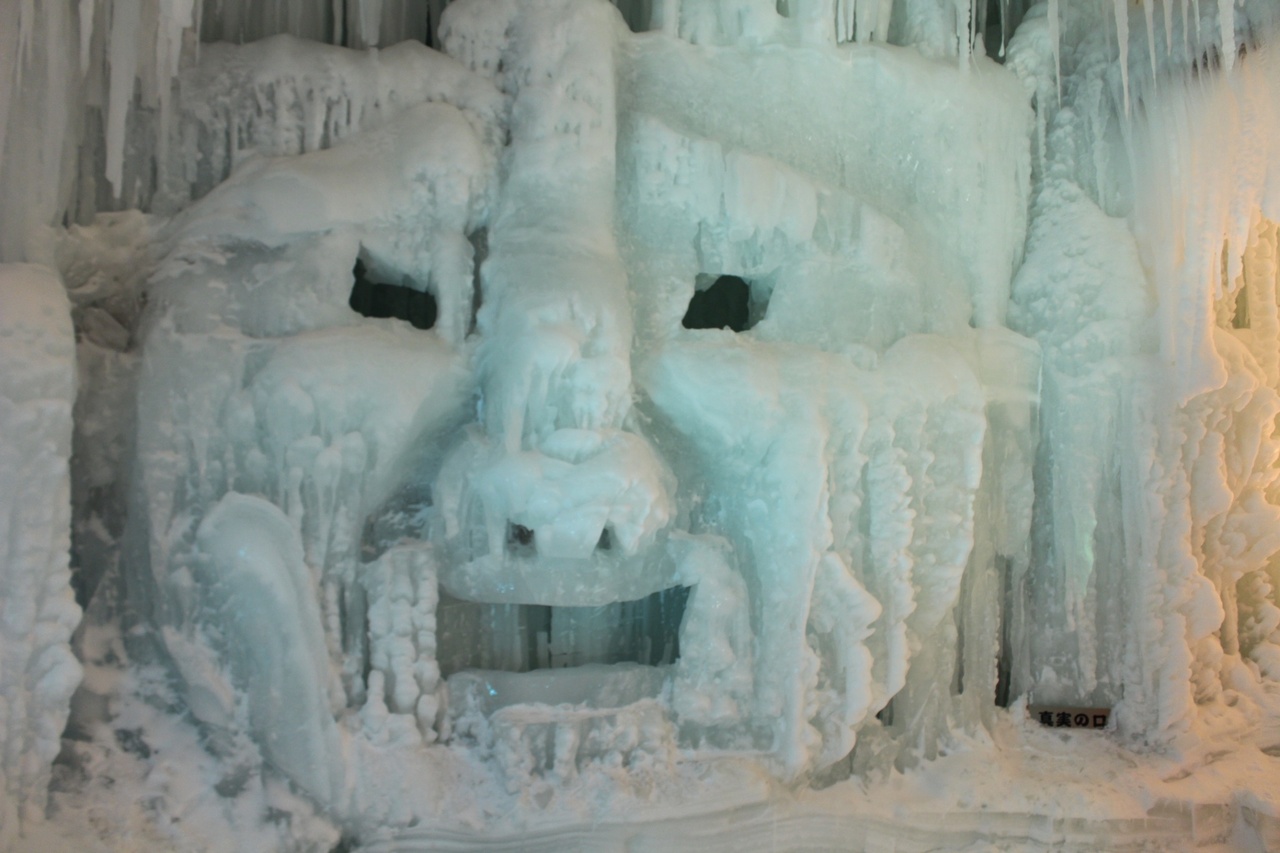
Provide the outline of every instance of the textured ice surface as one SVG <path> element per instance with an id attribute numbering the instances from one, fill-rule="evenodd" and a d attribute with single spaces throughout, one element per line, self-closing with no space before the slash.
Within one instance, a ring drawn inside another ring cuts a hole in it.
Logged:
<path id="1" fill-rule="evenodd" d="M 1275 418 L 1280 409 L 1275 10 L 1271 3 L 1001 2 L 998 29 L 985 5 L 941 0 L 676 0 L 617 3 L 563 0 L 158 3 L 100 0 L 67 7 L 16 1 L 1 51 L 3 139 L 0 257 L 40 259 L 62 275 L 14 266 L 0 280 L 0 334 L 13 327 L 0 398 L 24 426 L 0 432 L 4 567 L 4 699 L 28 717 L 3 717 L 4 843 L 30 846 L 331 850 L 335 845 L 563 847 L 566 841 L 720 848 L 1204 845 L 1275 846 L 1280 626 Z M 1039 730 L 1028 705 L 1113 707 L 1108 733 Z M 68 531 L 77 593 L 89 607 L 75 646 L 86 680 L 69 653 Z M 981 51 L 982 39 L 1008 41 L 1003 68 Z M 24 416 L 31 382 L 54 400 Z M 434 304 L 434 318 L 371 303 Z"/>

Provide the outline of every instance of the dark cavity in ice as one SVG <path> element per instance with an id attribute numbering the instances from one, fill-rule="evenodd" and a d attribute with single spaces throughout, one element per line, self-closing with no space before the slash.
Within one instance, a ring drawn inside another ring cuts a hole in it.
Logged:
<path id="1" fill-rule="evenodd" d="M 752 306 L 752 288 L 743 278 L 732 275 L 721 275 L 708 286 L 702 288 L 702 281 L 709 277 L 700 276 L 699 285 L 692 298 L 682 322 L 684 329 L 705 329 L 728 328 L 735 332 L 745 331 L 753 327 L 763 315 L 762 306 Z"/>
<path id="2" fill-rule="evenodd" d="M 434 327 L 438 311 L 435 297 L 429 292 L 411 286 L 406 276 L 398 284 L 380 280 L 370 272 L 363 260 L 357 258 L 353 270 L 354 284 L 350 295 L 349 306 L 362 316 L 374 318 L 394 318 L 408 322 L 416 328 L 425 330 Z"/>
<path id="3" fill-rule="evenodd" d="M 533 529 L 508 521 L 506 536 L 506 549 L 508 553 L 517 556 L 526 556 L 531 557 L 536 555 L 535 535 Z"/>
<path id="4" fill-rule="evenodd" d="M 679 633 L 691 588 L 678 585 L 634 601 L 618 602 L 596 607 L 561 607 L 541 605 L 487 604 L 458 600 L 442 592 L 437 612 L 438 663 L 444 676 L 466 669 L 518 672 L 596 664 L 635 663 L 650 666 L 670 665 L 680 657 Z"/>

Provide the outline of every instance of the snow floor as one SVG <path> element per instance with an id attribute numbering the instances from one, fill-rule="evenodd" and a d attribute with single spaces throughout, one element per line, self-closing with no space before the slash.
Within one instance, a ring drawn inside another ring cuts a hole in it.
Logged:
<path id="1" fill-rule="evenodd" d="M 1121 741 L 1114 732 L 1044 728 L 1020 706 L 998 711 L 994 733 L 960 742 L 949 753 L 907 771 L 843 780 L 819 789 L 790 790 L 774 782 L 751 758 L 682 756 L 674 778 L 619 793 L 588 781 L 563 786 L 532 807 L 526 791 L 508 793 L 476 766 L 448 781 L 459 808 L 444 807 L 440 820 L 355 846 L 273 773 L 249 759 L 240 778 L 231 779 L 208 752 L 193 724 L 172 712 L 172 695 L 160 667 L 123 662 L 119 638 L 107 632 L 86 642 L 100 651 L 86 666 L 89 692 L 106 695 L 112 722 L 78 732 L 75 715 L 54 773 L 49 822 L 27 834 L 18 851 L 234 851 L 303 850 L 378 853 L 397 851 L 771 851 L 815 850 L 886 851 L 1071 850 L 1280 851 L 1280 688 L 1247 696 L 1227 691 L 1222 702 L 1206 709 L 1199 723 L 1167 749 L 1155 753 Z M 463 750 L 449 750 L 458 761 L 467 761 Z"/>

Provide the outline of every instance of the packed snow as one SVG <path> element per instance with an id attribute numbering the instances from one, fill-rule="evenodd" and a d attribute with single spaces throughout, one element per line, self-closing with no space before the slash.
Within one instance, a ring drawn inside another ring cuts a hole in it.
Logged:
<path id="1" fill-rule="evenodd" d="M 352 0 L 81 0 L 80 4 L 0 3 L 0 733 L 0 850 L 833 849 L 1280 849 L 1280 58 L 1280 12 L 1270 0 L 1044 0 Z"/>

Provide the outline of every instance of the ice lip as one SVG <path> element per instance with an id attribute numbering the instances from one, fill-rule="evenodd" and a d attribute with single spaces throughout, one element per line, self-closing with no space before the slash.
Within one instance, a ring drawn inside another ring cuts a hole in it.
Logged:
<path id="1" fill-rule="evenodd" d="M 675 733 L 665 705 L 660 698 L 666 684 L 668 668 L 621 663 L 519 673 L 468 671 L 450 677 L 447 716 L 454 743 L 469 743 L 497 757 L 508 778 L 508 785 L 526 786 L 531 777 L 574 779 L 589 765 L 630 766 L 635 760 L 650 762 L 671 754 Z"/>
<path id="2" fill-rule="evenodd" d="M 666 668 L 630 663 L 590 664 L 569 668 L 541 669 L 524 673 L 476 670 L 460 672 L 449 678 L 450 713 L 456 717 L 465 709 L 474 709 L 486 714 L 517 704 L 585 706 L 594 709 L 620 708 L 648 698 L 656 698 L 661 692 L 667 677 Z"/>
<path id="3" fill-rule="evenodd" d="M 456 598 L 483 604 L 527 604 L 569 607 L 600 606 L 639 599 L 677 585 L 674 562 L 668 557 L 665 547 L 654 547 L 647 555 L 625 558 L 599 553 L 584 559 L 517 557 L 490 554 L 461 565 L 447 564 L 440 573 L 440 583 L 444 590 Z"/>

